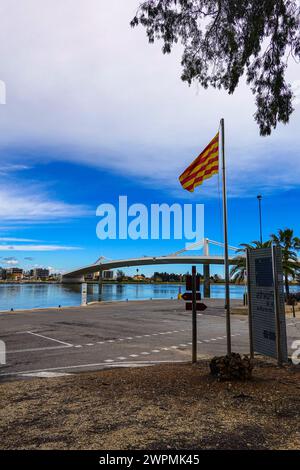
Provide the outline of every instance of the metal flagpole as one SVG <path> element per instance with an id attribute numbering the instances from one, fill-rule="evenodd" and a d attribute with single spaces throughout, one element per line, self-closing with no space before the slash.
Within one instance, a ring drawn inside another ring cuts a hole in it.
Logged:
<path id="1" fill-rule="evenodd" d="M 225 298 L 226 320 L 227 346 L 227 354 L 231 354 L 231 333 L 230 310 L 230 305 L 229 274 L 228 246 L 227 214 L 227 205 L 226 182 L 226 178 L 225 155 L 225 129 L 224 120 L 222 117 L 221 122 L 221 132 L 222 162 L 223 200 L 223 214 L 224 236 L 224 256 L 225 278 Z"/>

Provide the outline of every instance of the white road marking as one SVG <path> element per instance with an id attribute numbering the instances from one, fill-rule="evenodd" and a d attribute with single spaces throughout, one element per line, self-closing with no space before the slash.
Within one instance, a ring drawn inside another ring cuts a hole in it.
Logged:
<path id="1" fill-rule="evenodd" d="M 50 372 L 42 371 L 44 372 L 40 372 L 24 373 L 18 375 L 21 375 L 23 377 L 28 377 L 47 378 L 51 378 L 58 377 L 69 376 L 74 375 L 74 374 L 59 372 Z"/>
<path id="2" fill-rule="evenodd" d="M 18 352 L 33 351 L 37 350 L 52 349 L 68 348 L 69 347 L 82 348 L 82 345 L 74 345 L 64 342 L 32 332 L 27 331 L 27 333 L 42 337 L 50 340 L 58 342 L 63 344 L 63 346 L 48 347 L 42 348 L 33 348 L 28 350 L 10 351 L 7 353 Z M 182 342 L 179 346 L 175 345 L 170 347 L 162 347 L 159 349 L 154 349 L 150 352 L 146 351 L 139 353 L 142 355 L 151 355 L 151 353 L 159 353 L 163 351 L 168 351 L 171 349 L 177 349 L 180 347 L 185 348 L 193 344 L 190 342 L 186 344 Z M 138 335 L 134 337 L 136 338 L 147 337 L 168 334 L 179 333 L 178 329 L 173 331 L 155 333 L 151 334 L 147 334 L 142 336 Z M 114 359 L 106 359 L 104 363 L 109 364 L 114 363 L 115 366 L 119 360 L 124 364 L 124 361 L 128 358 L 121 356 Z M 202 344 L 203 341 L 207 343 L 211 341 L 215 341 L 225 339 L 226 335 L 225 336 L 197 341 L 198 344 Z M 102 344 L 113 343 L 116 341 L 124 341 L 124 338 L 118 338 L 120 339 L 101 341 L 97 342 L 97 344 Z M 18 372 L 13 372 L 15 373 L 1 374 L 0 375 L 11 375 L 22 374 Z M 135 358 L 139 356 L 139 354 L 132 354 L 131 353 L 130 357 Z M 94 346 L 94 343 L 86 343 L 86 346 Z M 83 366 L 66 366 L 72 368 L 81 367 Z M 65 369 L 64 367 L 60 368 L 53 368 L 56 370 Z M 232 336 L 239 336 L 240 332 L 236 334 L 232 334 Z M 50 369 L 43 369 L 39 371 L 41 371 L 42 372 Z M 134 338 L 132 337 L 126 337 L 129 340 Z M 190 331 L 188 330 L 179 330 L 182 331 Z M 32 373 L 37 373 L 34 370 Z M 27 372 L 31 373 L 31 371 Z"/>
<path id="3" fill-rule="evenodd" d="M 65 342 L 52 338 L 46 336 L 30 331 L 26 331 L 26 333 L 40 337 L 46 339 L 56 342 L 57 342 L 66 346 L 73 346 L 72 344 Z"/>
<path id="4" fill-rule="evenodd" d="M 70 346 L 58 346 L 35 348 L 31 348 L 19 350 L 15 350 L 7 351 L 6 354 L 22 353 L 27 352 L 31 352 L 48 350 L 63 349 L 69 348 L 73 346 L 72 345 Z"/>
<path id="5" fill-rule="evenodd" d="M 142 352 L 139 354 L 144 355 L 148 355 L 151 353 L 147 352 Z"/>

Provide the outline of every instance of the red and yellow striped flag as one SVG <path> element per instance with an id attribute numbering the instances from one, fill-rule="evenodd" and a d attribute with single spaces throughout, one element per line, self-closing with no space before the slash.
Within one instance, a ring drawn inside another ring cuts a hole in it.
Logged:
<path id="1" fill-rule="evenodd" d="M 215 174 L 219 172 L 219 131 L 216 136 L 212 140 L 204 150 L 179 177 L 179 180 L 183 188 L 191 192 L 193 192 L 196 187 L 202 184 L 204 180 L 209 178 Z"/>

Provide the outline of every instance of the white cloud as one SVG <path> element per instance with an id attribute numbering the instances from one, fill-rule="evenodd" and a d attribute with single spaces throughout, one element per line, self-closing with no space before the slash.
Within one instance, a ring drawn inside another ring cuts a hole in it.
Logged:
<path id="1" fill-rule="evenodd" d="M 27 251 L 31 252 L 36 251 L 65 251 L 78 250 L 83 249 L 79 247 L 69 246 L 52 245 L 48 244 L 50 245 L 0 245 L 0 251 Z"/>
<path id="2" fill-rule="evenodd" d="M 26 187 L 22 188 L 12 187 L 14 188 L 8 188 L 0 189 L 0 216 L 2 220 L 26 221 L 30 220 L 31 222 L 38 221 L 55 221 L 59 219 L 65 219 L 85 216 L 89 214 L 88 208 L 82 205 L 74 205 L 65 203 L 60 201 L 56 201 L 49 198 L 40 190 L 35 192 L 31 191 Z"/>
<path id="3" fill-rule="evenodd" d="M 3 163 L 1 166 L 0 170 L 0 174 L 1 176 L 5 176 L 11 173 L 19 171 L 22 171 L 30 168 L 28 165 L 20 164 Z"/>
<path id="4" fill-rule="evenodd" d="M 294 105 L 299 105 L 300 103 L 300 79 L 296 80 L 292 83 L 292 88 L 294 95 Z"/>
<path id="5" fill-rule="evenodd" d="M 188 88 L 180 79 L 180 46 L 169 56 L 162 56 L 160 44 L 149 45 L 143 28 L 131 30 L 129 25 L 140 0 L 111 0 L 107 2 L 96 0 L 32 0 L 2 0 L 0 8 L 1 22 L 0 39 L 1 77 L 7 84 L 7 105 L 1 108 L 0 121 L 0 146 L 4 149 L 21 146 L 53 148 L 52 155 L 46 157 L 58 160 L 63 159 L 111 169 L 142 177 L 146 184 L 153 181 L 176 192 L 178 175 L 215 133 L 220 118 L 225 117 L 229 186 L 234 188 L 233 194 L 245 193 L 258 186 L 272 191 L 283 183 L 287 187 L 299 184 L 300 168 L 298 156 L 300 137 L 298 130 L 300 109 L 296 109 L 289 126 L 279 126 L 271 138 L 260 138 L 252 116 L 255 111 L 254 98 L 243 82 L 233 97 L 216 90 L 204 90 L 195 86 Z M 38 206 L 38 212 L 68 213 L 70 208 L 64 204 L 44 201 Z M 299 80 L 298 66 L 291 62 L 289 77 L 292 83 Z M 26 212 L 35 219 L 34 204 L 27 200 Z M 19 214 L 20 201 L 14 201 Z M 289 157 L 289 165 L 284 165 L 287 153 Z"/>
<path id="6" fill-rule="evenodd" d="M 17 258 L 11 257 L 7 257 L 9 258 L 3 258 L 3 260 L 7 266 L 8 265 L 14 266 L 19 264 L 19 260 L 15 259 Z"/>
<path id="7" fill-rule="evenodd" d="M 0 242 L 36 242 L 40 240 L 27 239 L 25 238 L 5 237 L 0 237 Z"/>

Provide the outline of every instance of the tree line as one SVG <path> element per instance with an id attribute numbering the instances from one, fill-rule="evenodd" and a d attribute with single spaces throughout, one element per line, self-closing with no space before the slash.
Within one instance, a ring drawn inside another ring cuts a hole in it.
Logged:
<path id="1" fill-rule="evenodd" d="M 242 247 L 239 251 L 241 254 L 236 257 L 237 264 L 232 267 L 230 274 L 231 274 L 231 278 L 234 282 L 239 283 L 244 282 L 246 277 L 246 259 L 244 254 L 246 249 L 253 249 L 270 247 L 273 243 L 281 248 L 282 252 L 282 262 L 286 296 L 290 295 L 289 283 L 291 279 L 300 283 L 300 264 L 298 260 L 298 252 L 300 249 L 300 238 L 295 236 L 292 229 L 287 228 L 283 230 L 279 229 L 277 234 L 271 234 L 269 240 L 262 242 L 258 241 L 254 241 L 248 244 L 244 243 L 240 245 Z"/>

